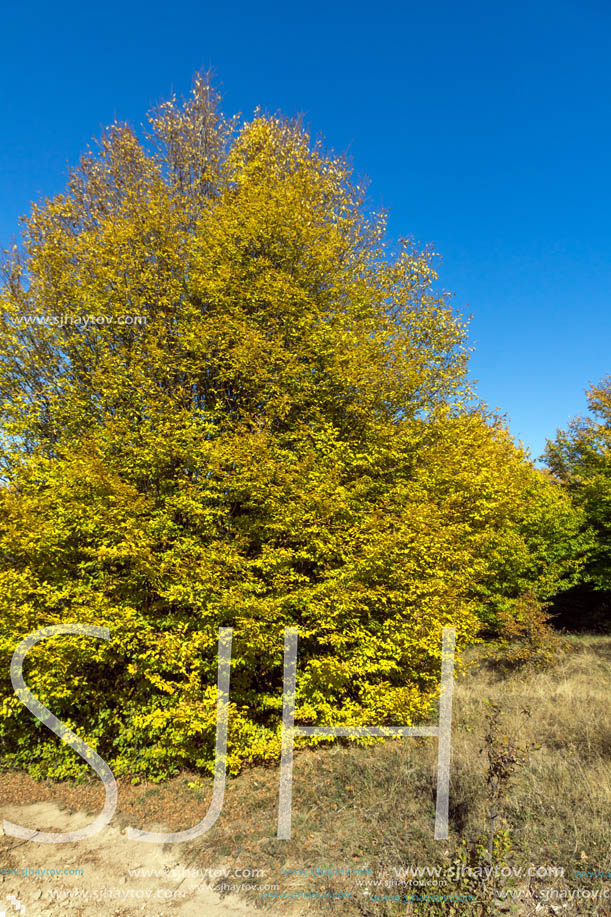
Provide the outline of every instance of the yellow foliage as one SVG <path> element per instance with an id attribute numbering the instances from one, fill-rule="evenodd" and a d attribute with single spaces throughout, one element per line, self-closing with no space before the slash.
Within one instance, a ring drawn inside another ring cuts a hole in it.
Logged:
<path id="1" fill-rule="evenodd" d="M 184 106 L 171 99 L 150 116 L 150 136 L 141 141 L 130 128 L 115 124 L 71 176 L 65 193 L 35 205 L 25 224 L 23 251 L 11 256 L 0 298 L 0 461 L 4 483 L 0 490 L 0 655 L 5 671 L 17 642 L 42 625 L 74 621 L 108 626 L 112 636 L 107 645 L 76 636 L 47 641 L 33 649 L 26 670 L 31 689 L 59 716 L 90 735 L 115 770 L 162 777 L 184 766 L 210 768 L 214 746 L 217 628 L 234 627 L 228 767 L 279 754 L 284 627 L 299 626 L 297 719 L 315 724 L 409 724 L 425 717 L 439 682 L 442 626 L 456 625 L 459 650 L 523 591 L 524 582 L 543 593 L 571 571 L 571 510 L 561 494 L 532 465 L 469 391 L 465 325 L 433 286 L 432 253 L 401 243 L 390 251 L 382 215 L 372 214 L 346 163 L 312 142 L 300 124 L 259 114 L 241 125 L 220 116 L 214 91 L 199 77 Z M 5 754 L 42 772 L 73 773 L 73 754 L 39 731 L 13 700 L 7 683 L 0 718 Z"/>

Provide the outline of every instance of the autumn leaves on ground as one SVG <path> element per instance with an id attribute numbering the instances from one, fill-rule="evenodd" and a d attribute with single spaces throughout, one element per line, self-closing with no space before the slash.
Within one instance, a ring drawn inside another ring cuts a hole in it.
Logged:
<path id="1" fill-rule="evenodd" d="M 497 863 L 542 855 L 555 835 L 531 788 L 525 821 L 510 801 L 541 762 L 539 793 L 567 827 L 567 761 L 572 760 L 574 857 L 601 852 L 609 747 L 582 678 L 587 668 L 595 675 L 592 698 L 603 695 L 608 647 L 605 636 L 563 639 L 550 630 L 546 608 L 586 590 L 604 610 L 596 625 L 605 634 L 611 578 L 611 385 L 607 379 L 589 391 L 591 415 L 550 440 L 543 471 L 511 437 L 503 421 L 479 400 L 469 377 L 467 328 L 446 297 L 435 290 L 434 253 L 387 239 L 384 216 L 371 211 L 366 192 L 345 161 L 312 142 L 301 123 L 257 112 L 248 123 L 223 117 L 210 82 L 198 77 L 187 102 L 169 101 L 151 114 L 145 131 L 114 124 L 71 174 L 65 192 L 33 206 L 20 244 L 7 254 L 0 300 L 0 655 L 2 663 L 0 737 L 7 790 L 24 788 L 26 777 L 85 782 L 92 774 L 85 760 L 36 721 L 16 694 L 8 671 L 17 645 L 40 628 L 73 623 L 108 628 L 108 641 L 71 633 L 44 638 L 28 651 L 23 672 L 30 691 L 109 764 L 122 786 L 121 813 L 171 824 L 206 810 L 215 750 L 218 628 L 233 629 L 227 769 L 231 777 L 223 818 L 188 853 L 239 858 L 242 847 L 274 865 L 329 857 L 374 863 L 379 870 L 443 856 Z M 430 721 L 440 678 L 442 627 L 455 627 L 458 672 L 473 653 L 496 653 L 495 667 L 462 675 L 452 774 L 453 839 L 444 850 L 430 841 L 427 818 L 434 793 L 433 740 L 312 749 L 312 740 L 297 741 L 294 841 L 281 848 L 268 828 L 255 842 L 251 824 L 262 827 L 257 807 L 275 798 L 282 715 L 284 631 L 299 628 L 295 721 L 312 726 L 406 725 Z M 553 697 L 569 699 L 573 684 L 579 710 L 559 709 L 569 745 L 543 716 Z M 373 887 L 360 895 L 355 913 L 390 914 L 399 903 L 375 898 Z M 473 914 L 501 906 L 497 886 L 476 887 Z M 92 790 L 59 782 L 52 790 L 82 809 Z M 505 706 L 527 687 L 535 701 L 532 716 Z M 324 896 L 294 906 L 326 907 Z M 590 810 L 590 839 L 580 818 Z M 550 850 L 569 856 L 560 840 Z M 451 900 L 433 905 L 451 913 Z"/>

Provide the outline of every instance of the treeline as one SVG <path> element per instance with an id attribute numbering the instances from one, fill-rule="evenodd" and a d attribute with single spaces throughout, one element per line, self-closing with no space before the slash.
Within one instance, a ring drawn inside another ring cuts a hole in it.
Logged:
<path id="1" fill-rule="evenodd" d="M 577 585 L 555 597 L 553 607 L 556 622 L 571 629 L 608 631 L 611 625 L 611 375 L 596 384 L 591 385 L 587 393 L 588 415 L 574 419 L 566 431 L 560 430 L 553 440 L 548 441 L 544 458 L 555 479 L 559 481 L 575 507 L 583 514 L 584 528 L 588 543 L 584 567 Z"/>

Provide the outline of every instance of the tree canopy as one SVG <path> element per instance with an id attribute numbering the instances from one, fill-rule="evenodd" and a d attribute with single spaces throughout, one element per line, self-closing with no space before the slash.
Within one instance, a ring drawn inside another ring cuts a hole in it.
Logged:
<path id="1" fill-rule="evenodd" d="M 580 517 L 561 488 L 541 472 L 470 390 L 465 324 L 445 296 L 436 292 L 432 253 L 407 243 L 389 244 L 383 215 L 372 212 L 346 161 L 313 142 L 301 123 L 257 112 L 249 122 L 225 119 L 209 81 L 199 77 L 187 102 L 172 99 L 150 114 L 146 135 L 115 123 L 70 175 L 65 192 L 35 205 L 24 223 L 23 245 L 8 256 L 0 303 L 3 336 L 0 348 L 0 594 L 3 671 L 18 641 L 40 626 L 73 621 L 108 626 L 112 639 L 104 646 L 77 636 L 44 642 L 29 653 L 26 674 L 31 690 L 119 771 L 164 776 L 184 767 L 209 768 L 214 754 L 217 634 L 220 626 L 234 627 L 228 761 L 234 772 L 247 760 L 274 758 L 280 749 L 283 629 L 300 627 L 296 720 L 313 724 L 409 724 L 425 716 L 439 681 L 442 625 L 456 625 L 459 650 L 529 590 L 544 598 L 578 574 Z M 29 721 L 5 676 L 0 728 L 5 754 L 39 774 L 77 774 L 82 762 Z"/>
<path id="2" fill-rule="evenodd" d="M 585 417 L 578 417 L 572 420 L 567 430 L 559 430 L 554 440 L 548 440 L 546 450 L 546 461 L 553 474 L 562 482 L 575 504 L 583 511 L 586 524 L 593 536 L 584 577 L 599 589 L 611 591 L 611 375 L 596 385 L 591 385 L 586 394 L 590 415 Z"/>

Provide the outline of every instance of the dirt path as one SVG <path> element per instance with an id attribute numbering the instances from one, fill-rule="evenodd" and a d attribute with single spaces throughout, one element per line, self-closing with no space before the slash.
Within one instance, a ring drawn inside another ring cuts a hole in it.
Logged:
<path id="1" fill-rule="evenodd" d="M 94 836 L 75 843 L 39 844 L 4 835 L 0 841 L 0 914 L 5 911 L 6 916 L 21 914 L 25 917 L 45 917 L 65 912 L 76 915 L 95 913 L 101 917 L 113 917 L 146 913 L 152 917 L 242 917 L 253 913 L 253 907 L 234 895 L 222 898 L 211 886 L 221 881 L 231 884 L 250 881 L 243 878 L 203 878 L 186 860 L 188 853 L 183 845 L 136 843 L 127 839 L 124 830 L 110 825 Z M 68 814 L 52 803 L 38 803 L 4 808 L 2 813 L 5 820 L 37 830 L 63 832 L 79 829 L 92 822 L 91 816 L 83 813 Z M 158 876 L 142 875 L 142 870 L 157 870 Z M 223 869 L 223 863 L 210 863 L 210 869 Z M 166 826 L 156 825 L 149 830 L 168 830 Z M 130 875 L 130 870 L 141 870 L 139 875 Z"/>

